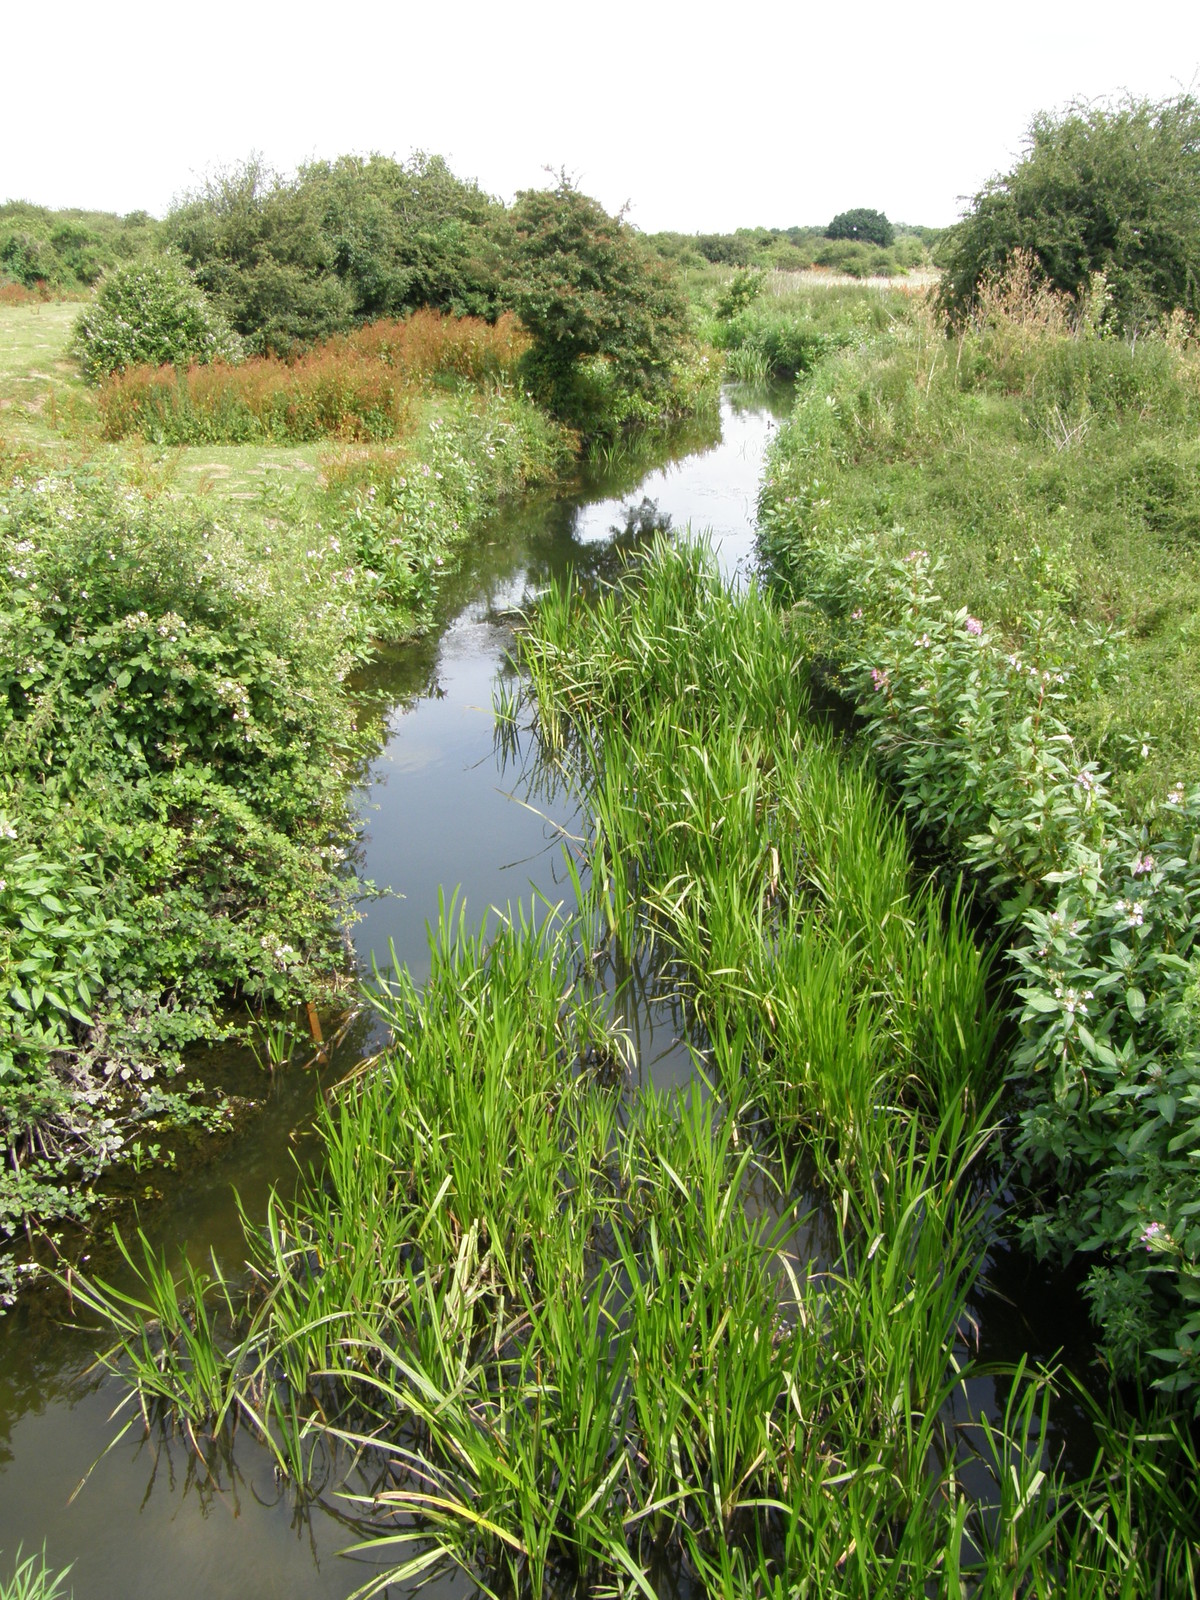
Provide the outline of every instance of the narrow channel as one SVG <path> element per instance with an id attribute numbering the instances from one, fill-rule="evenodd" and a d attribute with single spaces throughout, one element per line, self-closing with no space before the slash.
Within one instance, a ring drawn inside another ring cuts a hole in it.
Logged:
<path id="1" fill-rule="evenodd" d="M 496 739 L 492 688 L 507 671 L 514 624 L 551 579 L 573 569 L 583 582 L 611 576 L 657 526 L 709 531 L 725 575 L 736 582 L 752 563 L 755 505 L 765 448 L 788 397 L 782 392 L 728 388 L 718 422 L 684 429 L 652 463 L 627 457 L 596 469 L 568 494 L 534 496 L 492 518 L 442 595 L 441 624 L 427 638 L 389 653 L 358 684 L 366 711 L 379 717 L 386 734 L 358 789 L 363 839 L 356 868 L 378 891 L 363 897 L 352 940 L 363 972 L 396 958 L 420 977 L 427 971 L 426 923 L 436 917 L 439 893 L 457 897 L 476 926 L 494 908 L 568 899 L 560 845 L 577 820 L 570 796 L 542 782 L 523 743 Z M 111 1451 L 124 1384 L 92 1368 L 96 1337 L 66 1326 L 60 1297 L 34 1294 L 0 1320 L 0 1551 L 44 1549 L 52 1569 L 74 1563 L 69 1583 L 80 1600 L 244 1600 L 244 1596 L 342 1600 L 367 1579 L 371 1569 L 338 1554 L 357 1539 L 347 1492 L 370 1490 L 332 1471 L 325 1492 L 298 1505 L 291 1488 L 277 1484 L 270 1458 L 242 1432 L 234 1456 L 206 1472 L 181 1439 L 143 1439 L 140 1417 Z M 314 1098 L 311 1077 L 285 1072 L 240 1135 L 175 1175 L 147 1174 L 144 1226 L 159 1247 L 233 1261 L 241 1239 L 236 1193 L 250 1218 L 261 1215 L 270 1185 L 286 1181 L 303 1149 Z M 690 1058 L 669 1011 L 650 1005 L 628 1018 L 642 1071 L 665 1085 L 690 1072 Z M 336 1063 L 343 1070 L 373 1045 L 366 1019 Z M 440 1593 L 466 1593 L 461 1578 L 432 1585 Z M 246 1093 L 264 1093 L 243 1062 Z"/>

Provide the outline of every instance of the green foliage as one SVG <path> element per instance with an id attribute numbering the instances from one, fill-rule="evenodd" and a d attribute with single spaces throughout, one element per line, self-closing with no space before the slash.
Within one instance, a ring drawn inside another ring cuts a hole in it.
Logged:
<path id="1" fill-rule="evenodd" d="M 504 303 L 503 269 L 495 236 L 503 209 L 474 183 L 456 178 L 442 157 L 418 153 L 402 164 L 377 154 L 366 160 L 345 156 L 332 163 L 317 163 L 302 169 L 301 182 L 320 218 L 322 233 L 331 245 L 335 270 L 350 292 L 356 321 L 397 315 L 424 305 L 455 314 L 495 318 Z"/>
<path id="2" fill-rule="evenodd" d="M 844 240 L 825 244 L 815 254 L 815 264 L 830 271 L 857 278 L 899 276 L 905 270 L 894 251 L 886 250 L 875 244 L 854 240 Z"/>
<path id="3" fill-rule="evenodd" d="M 611 369 L 616 390 L 651 399 L 669 394 L 673 365 L 684 353 L 687 329 L 684 301 L 674 277 L 646 248 L 623 219 L 611 216 L 563 176 L 554 189 L 524 191 L 517 198 L 511 216 L 515 278 L 511 290 L 513 303 L 534 343 L 526 364 L 535 392 L 543 395 L 556 413 L 574 425 L 592 428 L 601 421 L 583 364 L 598 359 Z"/>
<path id="4" fill-rule="evenodd" d="M 272 173 L 256 158 L 213 178 L 172 212 L 165 229 L 215 303 L 254 352 L 288 356 L 359 321 L 398 316 L 425 304 L 461 314 L 495 316 L 500 309 L 492 233 L 502 209 L 473 184 L 457 179 L 440 157 L 417 154 L 404 164 L 379 156 L 314 163 L 289 180 Z"/>
<path id="5" fill-rule="evenodd" d="M 11 201 L 0 205 L 0 281 L 11 278 L 31 289 L 41 285 L 58 292 L 78 292 L 90 286 L 106 271 L 150 253 L 158 247 L 160 225 L 145 212 L 134 212 L 125 217 L 73 209 L 54 211 L 25 202 Z"/>
<path id="6" fill-rule="evenodd" d="M 868 208 L 857 208 L 835 215 L 825 231 L 827 239 L 856 241 L 888 248 L 895 242 L 895 229 L 882 212 Z"/>
<path id="7" fill-rule="evenodd" d="M 1026 1231 L 1042 1250 L 1099 1255 L 1087 1288 L 1114 1366 L 1127 1374 L 1150 1371 L 1169 1393 L 1196 1387 L 1200 1255 L 1193 1152 L 1200 1138 L 1200 1059 L 1190 1018 L 1195 976 L 1194 933 L 1200 917 L 1200 802 L 1177 783 L 1133 821 L 1110 801 L 1104 778 L 1065 720 L 1072 707 L 1093 700 L 1113 674 L 1112 641 L 1053 603 L 1062 568 L 1011 588 L 1042 608 L 1011 620 L 1012 634 L 996 633 L 965 609 L 940 599 L 926 550 L 894 554 L 896 540 L 839 529 L 825 480 L 810 477 L 816 440 L 844 437 L 843 395 L 871 420 L 859 367 L 853 388 L 828 388 L 829 368 L 775 455 L 763 500 L 762 542 L 787 593 L 801 602 L 800 625 L 818 644 L 863 718 L 873 750 L 920 827 L 950 846 L 953 859 L 970 865 L 992 897 L 1013 947 L 1020 1032 L 1008 1068 L 1018 1092 L 1019 1150 L 1026 1183 L 1038 1189 Z M 927 389 L 910 410 L 898 402 L 886 436 L 889 449 L 922 438 L 934 400 Z M 855 430 L 859 450 L 871 449 L 863 430 Z M 1100 345 L 1100 371 L 1112 370 Z"/>
<path id="8" fill-rule="evenodd" d="M 1025 155 L 1008 175 L 994 179 L 975 197 L 965 218 L 947 235 L 940 250 L 943 304 L 959 320 L 975 307 L 982 284 L 1006 271 L 1019 251 L 1031 253 L 1045 281 L 1054 289 L 1080 299 L 1095 274 L 1103 274 L 1112 297 L 1111 317 L 1124 331 L 1143 328 L 1179 307 L 1194 317 L 1200 310 L 1200 106 L 1190 93 L 1159 102 L 1131 98 L 1114 104 L 1081 104 L 1058 116 L 1039 114 L 1028 129 Z"/>
<path id="9" fill-rule="evenodd" d="M 759 299 L 763 284 L 763 273 L 757 270 L 739 269 L 719 293 L 714 308 L 718 320 L 727 321 Z"/>
<path id="10" fill-rule="evenodd" d="M 716 319 L 704 329 L 714 345 L 726 352 L 726 365 L 732 376 L 758 380 L 769 376 L 794 378 L 809 371 L 833 351 L 860 342 L 887 326 L 892 314 L 885 300 L 867 290 L 838 288 L 815 294 L 773 294 L 760 291 L 747 301 L 745 290 L 737 293 L 741 303 L 722 316 L 720 300 Z"/>
<path id="11" fill-rule="evenodd" d="M 177 258 L 166 256 L 118 267 L 103 278 L 95 302 L 82 312 L 75 325 L 72 348 L 92 383 L 137 364 L 163 365 L 240 359 L 241 343 L 212 307 L 186 267 Z"/>
<path id="12" fill-rule="evenodd" d="M 929 263 L 929 247 L 940 236 L 937 230 L 898 225 L 887 249 L 862 234 L 833 239 L 820 227 L 795 227 L 787 229 L 742 228 L 729 235 L 661 233 L 648 236 L 646 241 L 660 256 L 687 273 L 689 280 L 704 281 L 709 266 L 766 272 L 800 272 L 820 265 L 857 276 L 896 275 Z"/>

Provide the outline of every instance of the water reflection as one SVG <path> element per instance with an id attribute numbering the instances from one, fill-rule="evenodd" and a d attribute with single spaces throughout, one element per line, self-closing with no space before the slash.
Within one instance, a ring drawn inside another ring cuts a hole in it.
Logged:
<path id="1" fill-rule="evenodd" d="M 441 596 L 441 625 L 420 642 L 388 651 L 357 684 L 365 714 L 377 717 L 383 747 L 362 771 L 360 870 L 385 892 L 363 901 L 353 944 L 362 969 L 389 962 L 389 941 L 418 976 L 429 970 L 424 929 L 439 900 L 460 885 L 471 918 L 538 894 L 551 904 L 571 899 L 561 846 L 579 831 L 577 804 L 561 775 L 534 757 L 525 735 L 497 738 L 491 709 L 493 681 L 505 678 L 515 622 L 552 580 L 572 568 L 584 583 L 608 582 L 658 527 L 710 529 L 726 572 L 744 569 L 752 552 L 754 507 L 763 451 L 773 425 L 770 398 L 725 396 L 720 420 L 677 430 L 651 460 L 632 455 L 589 470 L 571 495 L 543 494 L 494 516 Z M 355 1510 L 342 1491 L 370 1488 L 361 1468 L 347 1486 L 333 1461 L 324 1493 L 300 1499 L 276 1482 L 273 1459 L 242 1430 L 232 1455 L 203 1464 L 168 1431 L 142 1438 L 137 1428 L 106 1454 L 125 1386 L 92 1364 L 98 1335 L 72 1326 L 72 1310 L 60 1296 L 32 1295 L 0 1323 L 0 1551 L 44 1546 L 51 1567 L 75 1563 L 70 1583 L 79 1596 L 128 1600 L 242 1600 L 243 1596 L 344 1600 L 370 1571 L 338 1554 L 356 1538 Z M 268 1082 L 246 1057 L 213 1051 L 205 1073 L 257 1105 L 240 1134 L 190 1154 L 180 1171 L 154 1174 L 155 1197 L 142 1217 L 153 1243 L 202 1259 L 211 1248 L 227 1263 L 241 1261 L 237 1192 L 249 1217 L 262 1216 L 271 1184 L 286 1183 L 311 1154 L 313 1097 L 373 1046 L 372 1019 L 363 1014 L 325 1071 L 284 1071 Z M 601 959 L 598 970 L 634 1045 L 637 1067 L 629 1088 L 649 1077 L 663 1085 L 687 1081 L 694 1070 L 681 1003 L 644 964 Z M 119 1283 L 121 1258 L 101 1240 L 93 1249 L 87 1267 Z M 464 1580 L 453 1574 L 433 1585 L 440 1595 L 466 1594 Z"/>

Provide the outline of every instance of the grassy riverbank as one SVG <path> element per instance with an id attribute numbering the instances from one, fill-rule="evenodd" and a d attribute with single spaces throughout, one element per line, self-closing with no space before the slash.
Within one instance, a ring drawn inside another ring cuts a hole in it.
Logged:
<path id="1" fill-rule="evenodd" d="M 1023 1368 L 994 1375 L 1003 1398 L 994 1421 L 964 1429 L 960 1414 L 974 1381 L 969 1310 L 992 1228 L 989 1181 L 999 1057 L 988 965 L 958 898 L 912 876 L 904 827 L 863 765 L 817 731 L 809 714 L 805 660 L 777 614 L 756 594 L 731 598 L 703 552 L 658 544 L 643 571 L 592 606 L 569 589 L 551 595 L 522 643 L 542 758 L 579 786 L 588 827 L 573 867 L 581 898 L 577 921 L 512 917 L 488 946 L 443 907 L 425 988 L 396 972 L 378 997 L 393 1040 L 381 1062 L 344 1085 L 322 1119 L 324 1168 L 294 1202 L 276 1197 L 264 1230 L 247 1234 L 255 1286 L 191 1272 L 183 1307 L 161 1261 L 142 1262 L 144 1293 L 119 1298 L 87 1285 L 83 1298 L 116 1324 L 151 1415 L 219 1438 L 245 1425 L 269 1438 L 280 1470 L 302 1495 L 317 1444 L 365 1449 L 380 1478 L 355 1511 L 370 1551 L 395 1565 L 363 1594 L 455 1562 L 474 1580 L 532 1596 L 565 1584 L 622 1584 L 651 1595 L 683 1578 L 714 1594 L 926 1595 L 931 1577 L 948 1594 L 1167 1594 L 1189 1580 L 1188 1505 L 1171 1490 L 1195 1464 L 1178 1428 L 1152 1440 L 1102 1428 L 1095 1471 L 1073 1481 L 1044 1450 L 1052 1376 Z M 686 1006 L 707 1078 L 680 1095 L 632 1087 L 629 1037 L 602 971 L 638 949 Z"/>
<path id="2" fill-rule="evenodd" d="M 1195 1399 L 1200 1265 L 1196 1186 L 1200 1060 L 1196 1045 L 1200 729 L 1193 634 L 1196 605 L 1195 429 L 1200 416 L 1200 361 L 1189 325 L 1177 320 L 1132 343 L 1101 331 L 1103 301 L 1075 309 L 1018 272 L 983 295 L 974 318 L 951 339 L 928 305 L 897 306 L 885 330 L 815 366 L 774 449 L 762 500 L 762 546 L 796 629 L 832 684 L 858 709 L 868 741 L 919 827 L 974 873 L 1011 946 L 1008 995 L 1021 1029 L 1006 1072 L 1015 1091 L 1027 1236 L 1041 1250 L 1090 1264 L 1086 1290 L 1114 1369 Z"/>
<path id="3" fill-rule="evenodd" d="M 228 460 L 103 441 L 89 398 L 70 368 L 58 306 L 3 308 L 6 451 L 0 499 L 0 1081 L 0 1237 L 88 1215 L 103 1171 L 190 1121 L 219 1125 L 223 1102 L 178 1078 L 183 1047 L 224 1036 L 229 1003 L 258 1009 L 327 995 L 346 984 L 342 931 L 351 886 L 348 784 L 375 731 L 358 725 L 345 680 L 382 639 L 404 638 L 428 624 L 441 578 L 481 517 L 502 498 L 567 470 L 575 442 L 511 384 L 409 381 L 413 402 L 404 440 L 372 448 L 331 442 L 311 454 L 231 446 Z M 194 492 L 193 476 L 209 476 L 225 494 Z M 453 342 L 439 318 L 440 349 Z"/>

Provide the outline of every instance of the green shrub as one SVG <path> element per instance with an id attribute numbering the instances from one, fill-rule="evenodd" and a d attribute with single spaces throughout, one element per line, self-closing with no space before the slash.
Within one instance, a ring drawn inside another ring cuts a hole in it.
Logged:
<path id="1" fill-rule="evenodd" d="M 157 366 L 240 359 L 242 345 L 223 320 L 213 311 L 188 269 L 177 258 L 163 257 L 116 268 L 102 280 L 95 303 L 82 312 L 75 326 L 72 347 L 87 377 L 94 382 L 131 366 L 146 364 Z"/>
<path id="2" fill-rule="evenodd" d="M 612 370 L 612 391 L 650 400 L 669 395 L 673 365 L 686 355 L 687 327 L 684 301 L 675 275 L 650 251 L 620 217 L 612 217 L 563 176 L 555 188 L 519 193 L 511 216 L 516 277 L 512 292 L 514 306 L 534 342 L 524 364 L 534 391 L 565 421 L 595 433 L 607 421 L 596 402 L 609 386 L 598 389 L 584 364 L 600 359 Z"/>
<path id="3" fill-rule="evenodd" d="M 855 241 L 887 248 L 895 243 L 895 230 L 884 213 L 868 208 L 857 208 L 839 214 L 833 218 L 826 230 L 826 238 L 833 240 Z"/>
<path id="4" fill-rule="evenodd" d="M 1094 274 L 1103 274 L 1112 294 L 1112 321 L 1123 330 L 1145 327 L 1178 307 L 1194 317 L 1200 310 L 1200 101 L 1187 92 L 1159 103 L 1131 98 L 1114 104 L 1079 104 L 1060 116 L 1039 114 L 1028 129 L 1025 155 L 1008 174 L 994 179 L 975 196 L 968 214 L 943 240 L 937 257 L 944 271 L 941 294 L 944 305 L 959 321 L 973 310 L 987 281 L 1006 272 L 1019 252 L 1029 252 L 1041 277 L 1052 289 L 1082 299 Z"/>

